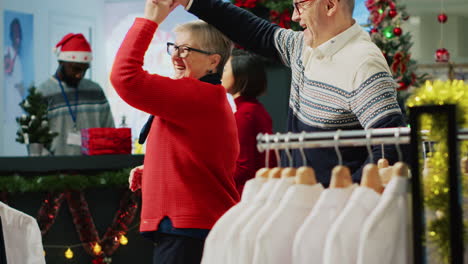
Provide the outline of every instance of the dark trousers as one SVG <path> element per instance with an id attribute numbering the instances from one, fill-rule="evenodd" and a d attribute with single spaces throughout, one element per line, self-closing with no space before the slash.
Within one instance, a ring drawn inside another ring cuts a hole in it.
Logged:
<path id="1" fill-rule="evenodd" d="M 201 262 L 204 244 L 204 240 L 200 239 L 177 235 L 167 234 L 158 233 L 154 238 L 153 264 L 198 264 Z"/>

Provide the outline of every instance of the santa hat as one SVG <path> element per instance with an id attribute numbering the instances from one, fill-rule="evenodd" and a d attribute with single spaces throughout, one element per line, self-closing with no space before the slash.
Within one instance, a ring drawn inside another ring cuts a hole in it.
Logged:
<path id="1" fill-rule="evenodd" d="M 69 33 L 60 40 L 56 45 L 55 49 L 54 49 L 57 54 L 59 61 L 74 62 L 83 63 L 90 63 L 92 59 L 91 49 L 90 45 L 83 35 L 84 34 L 77 34 Z"/>

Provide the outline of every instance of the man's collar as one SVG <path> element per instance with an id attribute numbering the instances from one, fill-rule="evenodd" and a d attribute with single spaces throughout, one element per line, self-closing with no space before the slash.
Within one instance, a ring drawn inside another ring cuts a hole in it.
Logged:
<path id="1" fill-rule="evenodd" d="M 355 21 L 354 20 L 354 24 L 350 27 L 344 31 L 325 42 L 321 44 L 321 45 L 314 49 L 315 53 L 317 53 L 323 56 L 329 57 L 332 56 L 344 47 L 346 43 L 347 43 L 354 37 L 362 31 L 362 30 L 359 24 Z"/>

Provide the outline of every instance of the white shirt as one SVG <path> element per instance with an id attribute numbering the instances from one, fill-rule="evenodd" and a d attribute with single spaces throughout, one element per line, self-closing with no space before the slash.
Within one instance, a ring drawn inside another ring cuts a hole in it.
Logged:
<path id="1" fill-rule="evenodd" d="M 250 220 L 243 229 L 240 234 L 240 258 L 238 263 L 252 263 L 254 252 L 255 242 L 258 233 L 260 229 L 264 226 L 266 221 L 270 218 L 278 207 L 284 195 L 290 186 L 294 184 L 295 180 L 294 176 L 289 178 L 281 179 L 276 185 L 265 205 L 256 212 L 252 216 Z"/>
<path id="2" fill-rule="evenodd" d="M 8 206 L 0 201 L 0 215 L 2 223 L 2 229 L 5 245 L 6 256 L 8 264 L 45 264 L 44 252 L 42 242 L 41 232 L 36 219 L 30 216 Z"/>
<path id="3" fill-rule="evenodd" d="M 367 187 L 358 187 L 351 196 L 343 211 L 338 217 L 331 227 L 328 233 L 325 244 L 323 256 L 323 264 L 355 264 L 357 260 L 358 244 L 360 234 L 364 222 L 377 205 L 380 195 L 372 189 Z"/>
<path id="4" fill-rule="evenodd" d="M 265 179 L 254 178 L 247 181 L 245 185 L 241 200 L 240 202 L 229 209 L 215 224 L 209 233 L 205 242 L 202 260 L 203 264 L 212 264 L 222 263 L 224 259 L 226 250 L 225 246 L 226 234 L 233 224 L 241 214 L 248 206 L 251 201 L 253 201 L 255 196 L 265 182 Z"/>
<path id="5" fill-rule="evenodd" d="M 352 193 L 357 186 L 355 184 L 345 188 L 333 188 L 324 190 L 320 196 L 318 201 L 297 232 L 293 244 L 293 264 L 313 263 L 321 264 L 323 260 L 323 249 L 327 233 L 330 227 L 343 209 Z"/>
<path id="6" fill-rule="evenodd" d="M 252 202 L 248 204 L 248 205 L 233 223 L 231 229 L 226 232 L 225 238 L 226 243 L 224 249 L 226 252 L 226 256 L 224 261 L 218 263 L 226 263 L 239 264 L 238 260 L 240 253 L 240 233 L 249 221 L 254 213 L 264 206 L 266 201 L 272 192 L 275 186 L 281 179 L 269 179 L 262 187 Z"/>
<path id="7" fill-rule="evenodd" d="M 233 112 L 234 114 L 237 110 L 237 107 L 235 103 L 235 101 L 233 97 L 230 93 L 227 93 L 227 99 L 229 103 L 229 105 L 230 105 Z"/>
<path id="8" fill-rule="evenodd" d="M 412 263 L 412 249 L 410 225 L 408 210 L 407 190 L 408 186 L 408 179 L 403 177 L 393 176 L 389 183 L 386 187 L 380 201 L 375 209 L 364 223 L 360 237 L 357 263 L 362 264 L 378 263 L 379 264 L 391 264 L 395 263 L 402 264 L 407 264 Z"/>
<path id="9" fill-rule="evenodd" d="M 265 224 L 258 234 L 255 244 L 255 250 L 253 263 L 259 264 L 263 263 L 268 264 L 278 264 L 291 263 L 292 259 L 292 246 L 295 235 L 297 231 L 318 200 L 324 188 L 321 184 L 310 185 L 298 184 L 290 187 L 285 195 L 278 208 Z"/>

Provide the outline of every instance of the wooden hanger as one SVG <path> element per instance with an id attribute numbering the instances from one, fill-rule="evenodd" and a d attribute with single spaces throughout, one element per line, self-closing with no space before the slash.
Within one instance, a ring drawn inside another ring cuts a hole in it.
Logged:
<path id="1" fill-rule="evenodd" d="M 300 147 L 299 149 L 301 154 L 302 160 L 302 166 L 296 170 L 296 174 L 295 179 L 296 184 L 300 184 L 313 185 L 317 184 L 317 182 L 315 172 L 311 167 L 307 166 L 307 159 L 304 150 L 304 148 Z M 300 136 L 299 138 L 299 142 L 304 144 L 305 131 L 303 131 Z"/>
<path id="2" fill-rule="evenodd" d="M 352 181 L 351 173 L 348 167 L 341 165 L 343 164 L 342 157 L 341 153 L 339 149 L 339 138 L 341 131 L 342 130 L 338 129 L 334 137 L 335 145 L 335 149 L 337 156 L 339 165 L 335 166 L 332 171 L 331 175 L 330 188 L 346 188 L 353 184 Z"/>
<path id="3" fill-rule="evenodd" d="M 407 178 L 409 177 L 409 170 L 408 165 L 403 162 L 398 162 L 393 165 L 393 177 L 397 176 Z"/>
<path id="4" fill-rule="evenodd" d="M 342 165 L 338 165 L 333 168 L 332 173 L 330 185 L 330 188 L 346 188 L 353 184 L 352 181 L 351 173 L 348 167 Z"/>
<path id="5" fill-rule="evenodd" d="M 265 166 L 266 167 L 258 169 L 255 175 L 255 178 L 267 180 L 271 169 L 269 167 L 269 161 L 270 147 L 268 146 L 265 151 Z M 267 134 L 266 133 L 265 137 L 268 143 L 268 141 L 269 135 Z"/>
<path id="6" fill-rule="evenodd" d="M 295 178 L 296 184 L 314 185 L 318 183 L 317 182 L 315 172 L 313 169 L 313 168 L 307 166 L 303 166 L 297 169 Z"/>
<path id="7" fill-rule="evenodd" d="M 377 165 L 371 163 L 364 166 L 362 174 L 361 185 L 372 189 L 378 193 L 382 193 L 384 188 L 383 187 L 381 179 L 379 174 L 378 167 Z"/>
<path id="8" fill-rule="evenodd" d="M 281 177 L 281 173 L 283 169 L 284 168 L 278 167 L 277 167 L 270 169 L 270 170 L 268 174 L 268 178 L 271 179 L 277 179 Z"/>
<path id="9" fill-rule="evenodd" d="M 294 177 L 296 174 L 296 170 L 298 169 L 291 167 L 287 167 L 289 168 L 284 168 L 281 172 L 281 178 L 285 178 Z"/>
<path id="10" fill-rule="evenodd" d="M 268 179 L 268 177 L 270 169 L 265 167 L 264 168 L 260 168 L 259 171 L 258 169 L 255 175 L 255 178 L 264 179 Z"/>
<path id="11" fill-rule="evenodd" d="M 382 158 L 379 159 L 377 163 L 377 165 L 379 169 L 384 168 L 390 167 L 389 166 L 389 162 L 388 160 L 384 158 L 384 144 L 381 145 L 382 154 Z"/>
<path id="12" fill-rule="evenodd" d="M 273 168 L 269 171 L 268 176 L 269 179 L 277 179 L 281 177 L 281 171 L 284 169 L 280 167 L 281 161 L 281 160 L 278 147 L 273 147 L 275 153 L 278 166 L 278 167 Z M 276 133 L 273 140 L 274 140 L 275 144 L 279 142 L 279 134 L 281 133 Z"/>
<path id="13" fill-rule="evenodd" d="M 289 143 L 290 137 L 293 134 L 290 132 L 288 132 L 285 138 L 285 142 L 287 147 L 286 146 L 284 154 L 285 153 L 288 159 L 289 167 L 285 168 L 281 171 L 281 178 L 287 178 L 295 176 L 296 172 L 296 168 L 293 167 L 293 158 L 291 153 L 287 145 Z"/>
<path id="14" fill-rule="evenodd" d="M 380 158 L 378 161 L 377 165 L 379 169 L 384 168 L 385 168 L 389 167 L 389 163 L 387 159 L 384 158 Z"/>

